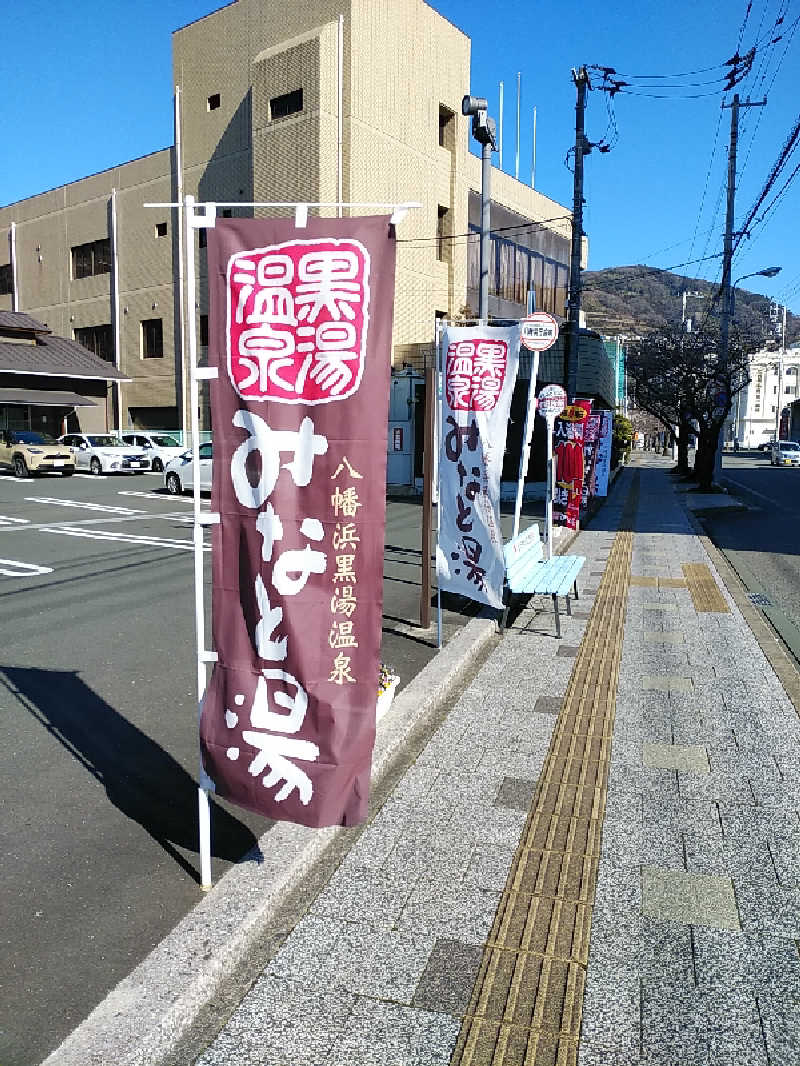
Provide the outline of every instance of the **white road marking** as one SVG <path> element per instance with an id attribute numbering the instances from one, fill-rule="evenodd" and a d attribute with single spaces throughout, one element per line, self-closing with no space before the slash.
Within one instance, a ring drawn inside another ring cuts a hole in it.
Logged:
<path id="1" fill-rule="evenodd" d="M 30 479 L 26 477 L 22 478 L 17 477 L 11 474 L 0 474 L 0 479 L 5 480 L 11 480 L 16 482 L 29 483 Z"/>
<path id="2" fill-rule="evenodd" d="M 53 568 L 6 559 L 0 559 L 0 575 L 14 578 L 37 576 L 53 572 Z"/>
<path id="3" fill-rule="evenodd" d="M 193 504 L 191 498 L 183 498 L 179 496 L 172 496 L 166 493 L 158 494 L 159 493 L 130 490 L 119 490 L 117 494 L 128 496 L 152 499 L 163 501 L 168 500 L 172 503 L 177 502 L 183 502 L 189 505 Z"/>
<path id="4" fill-rule="evenodd" d="M 27 524 L 30 520 L 22 518 L 17 518 L 5 516 L 0 516 L 0 525 L 13 524 Z"/>
<path id="5" fill-rule="evenodd" d="M 35 497 L 26 497 L 25 501 L 59 506 L 76 508 L 85 510 L 129 516 L 145 515 L 146 512 L 139 510 L 134 510 L 124 507 L 108 506 L 89 502 L 66 500 L 57 498 Z"/>
<path id="6" fill-rule="evenodd" d="M 69 526 L 42 526 L 37 527 L 39 532 L 92 539 L 103 541 L 114 541 L 139 545 L 185 550 L 194 550 L 193 541 L 161 538 L 155 536 L 139 535 L 112 532 L 107 530 L 91 530 Z M 204 545 L 204 551 L 210 551 L 210 545 Z"/>
<path id="7" fill-rule="evenodd" d="M 93 480 L 106 480 L 108 475 L 97 475 L 89 473 L 84 473 L 76 472 L 73 476 L 80 478 L 89 478 Z"/>

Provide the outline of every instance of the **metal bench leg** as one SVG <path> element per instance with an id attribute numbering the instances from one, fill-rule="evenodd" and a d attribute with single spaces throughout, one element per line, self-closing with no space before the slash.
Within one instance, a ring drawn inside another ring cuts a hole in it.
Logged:
<path id="1" fill-rule="evenodd" d="M 512 593 L 508 587 L 505 587 L 503 595 L 503 608 L 500 625 L 500 630 L 502 635 L 506 630 L 508 617 Z"/>
<path id="2" fill-rule="evenodd" d="M 552 595 L 553 600 L 555 617 L 556 629 L 556 634 L 558 640 L 561 636 L 560 617 L 557 599 L 558 599 L 557 594 Z"/>
<path id="3" fill-rule="evenodd" d="M 571 617 L 571 603 L 569 593 L 568 593 L 565 598 L 566 607 L 567 615 Z"/>
<path id="4" fill-rule="evenodd" d="M 574 584 L 574 593 L 576 601 L 578 601 L 579 597 L 578 593 L 577 578 Z"/>

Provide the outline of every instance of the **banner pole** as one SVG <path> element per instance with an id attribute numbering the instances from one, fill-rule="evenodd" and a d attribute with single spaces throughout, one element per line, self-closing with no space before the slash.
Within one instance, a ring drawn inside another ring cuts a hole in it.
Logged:
<path id="1" fill-rule="evenodd" d="M 434 398 L 436 375 L 433 367 L 426 367 L 425 372 L 424 439 L 423 470 L 423 505 L 421 537 L 422 569 L 421 573 L 420 626 L 424 629 L 429 629 L 431 624 L 431 530 L 433 483 L 433 423 L 435 415 Z"/>
<path id="2" fill-rule="evenodd" d="M 531 444 L 535 421 L 535 412 L 536 402 L 535 391 L 538 374 L 539 352 L 535 351 L 532 355 L 532 362 L 525 421 L 520 459 L 519 474 L 512 535 L 513 539 L 518 535 L 524 491 L 524 485 L 530 456 Z"/>
<path id="3" fill-rule="evenodd" d="M 546 467 L 547 471 L 546 494 L 546 534 L 547 556 L 548 561 L 552 558 L 553 514 L 553 452 L 552 439 L 554 420 L 550 415 L 546 418 L 547 436 L 547 454 Z"/>
<path id="4" fill-rule="evenodd" d="M 442 346 L 442 336 L 443 326 L 441 320 L 436 320 L 436 368 L 433 377 L 435 388 L 435 399 L 434 416 L 435 438 L 434 444 L 437 451 L 435 466 L 437 521 L 436 552 L 438 557 L 441 523 L 441 466 L 439 452 L 441 448 L 441 405 L 440 401 L 441 381 Z M 441 588 L 437 572 L 437 646 L 440 650 L 442 646 L 442 621 Z"/>
<path id="5" fill-rule="evenodd" d="M 197 692 L 199 717 L 206 686 L 204 589 L 203 553 L 204 537 L 200 518 L 199 459 L 199 388 L 197 370 L 196 301 L 196 283 L 194 241 L 195 198 L 189 194 L 185 198 L 184 214 L 185 230 L 187 305 L 189 312 L 187 318 L 188 359 L 190 374 L 190 391 L 193 474 L 193 519 L 195 619 L 197 665 Z M 199 784 L 198 789 L 198 822 L 202 888 L 207 891 L 212 885 L 211 865 L 210 810 L 208 791 Z M 205 774 L 201 765 L 201 781 Z"/>

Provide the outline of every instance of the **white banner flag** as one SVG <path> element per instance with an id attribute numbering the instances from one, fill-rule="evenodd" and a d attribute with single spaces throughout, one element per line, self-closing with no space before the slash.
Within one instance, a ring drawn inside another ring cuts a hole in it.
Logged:
<path id="1" fill-rule="evenodd" d="M 504 577 L 503 540 L 500 524 L 500 484 L 511 400 L 518 369 L 520 335 L 518 326 L 504 327 L 447 327 L 442 337 L 443 371 L 439 496 L 440 527 L 437 551 L 437 572 L 440 588 L 501 609 Z"/>
<path id="2" fill-rule="evenodd" d="M 598 440 L 598 445 L 595 469 L 595 492 L 598 497 L 607 496 L 609 479 L 612 435 L 612 427 L 613 415 L 611 411 L 603 411 Z"/>

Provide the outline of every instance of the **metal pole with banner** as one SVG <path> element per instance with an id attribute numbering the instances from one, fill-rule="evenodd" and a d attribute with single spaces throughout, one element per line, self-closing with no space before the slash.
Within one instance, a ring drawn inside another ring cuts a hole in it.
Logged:
<path id="1" fill-rule="evenodd" d="M 558 337 L 558 324 L 555 318 L 545 312 L 534 312 L 520 322 L 520 337 L 522 345 L 533 353 L 524 431 L 523 436 L 512 536 L 518 536 L 524 489 L 524 483 L 530 456 L 531 442 L 534 430 L 536 401 L 535 392 L 539 363 L 539 353 L 552 347 Z"/>
<path id="2" fill-rule="evenodd" d="M 505 571 L 500 513 L 500 482 L 511 401 L 518 366 L 519 350 L 519 326 L 499 327 L 481 325 L 477 327 L 448 327 L 443 334 L 442 352 L 444 375 L 443 385 L 439 483 L 440 533 L 437 549 L 437 577 L 441 588 L 502 610 Z"/>
<path id="3" fill-rule="evenodd" d="M 548 560 L 552 558 L 554 469 L 553 458 L 553 429 L 555 420 L 565 408 L 567 404 L 567 398 L 565 390 L 560 385 L 550 385 L 542 389 L 537 400 L 537 406 L 540 414 L 545 418 L 546 424 L 547 455 L 546 466 L 547 473 L 546 492 L 546 543 Z"/>
<path id="4" fill-rule="evenodd" d="M 381 567 L 385 505 L 385 477 L 372 457 L 385 452 L 394 274 L 394 226 L 414 204 L 343 204 L 346 208 L 395 209 L 391 218 L 308 219 L 308 207 L 340 207 L 336 204 L 198 204 L 188 195 L 182 204 L 144 204 L 148 207 L 182 206 L 185 210 L 187 306 L 196 307 L 194 229 L 215 228 L 217 207 L 293 207 L 296 219 L 223 219 L 209 241 L 209 276 L 213 331 L 209 368 L 198 368 L 195 315 L 188 316 L 193 460 L 199 464 L 199 381 L 219 379 L 211 394 L 215 436 L 212 511 L 201 511 L 197 472 L 194 478 L 195 599 L 198 691 L 203 759 L 199 791 L 201 878 L 204 889 L 211 885 L 210 790 L 267 816 L 313 826 L 356 823 L 366 813 L 376 697 L 381 608 Z M 203 586 L 204 526 L 213 526 L 213 631 L 216 651 L 206 651 Z M 207 689 L 207 664 L 216 664 Z"/>

